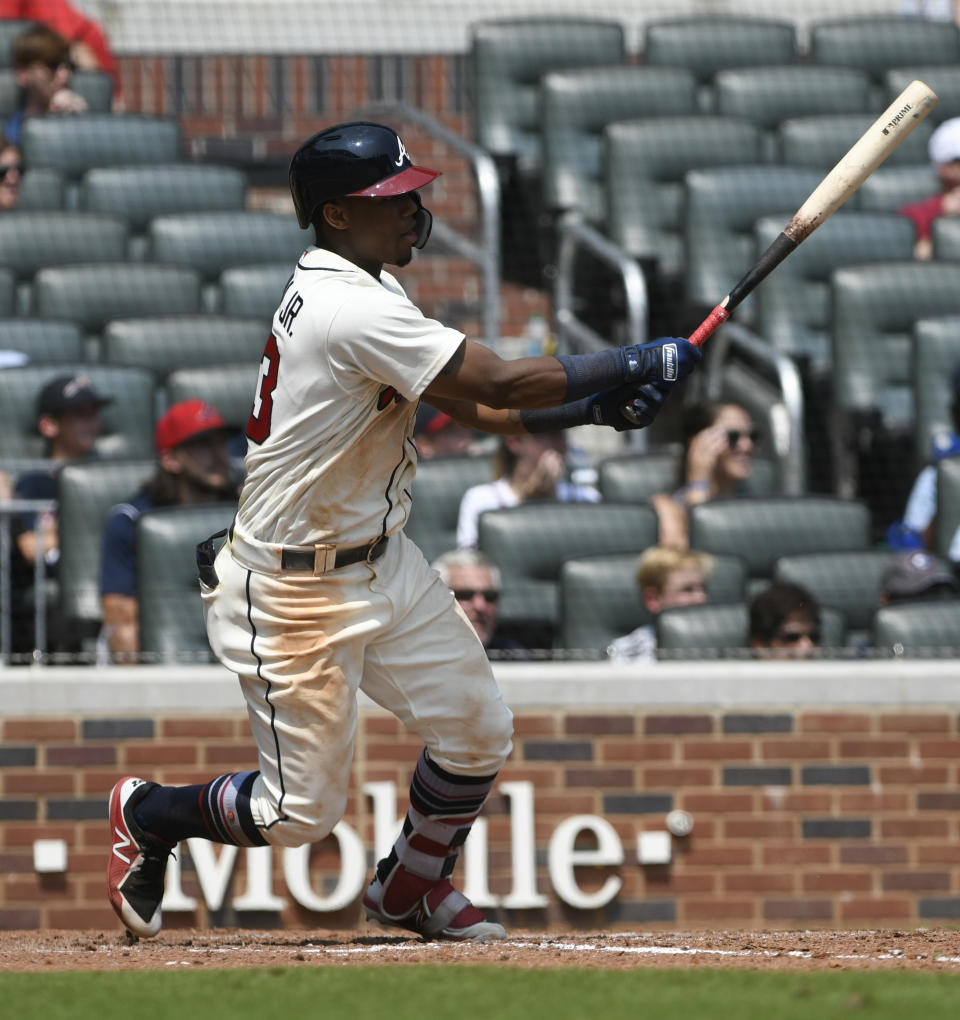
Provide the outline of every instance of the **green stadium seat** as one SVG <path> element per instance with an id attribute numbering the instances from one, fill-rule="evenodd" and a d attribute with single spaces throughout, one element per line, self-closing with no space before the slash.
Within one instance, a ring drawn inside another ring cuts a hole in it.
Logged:
<path id="1" fill-rule="evenodd" d="M 276 213 L 247 211 L 221 212 L 187 213 L 155 217 L 149 224 L 149 242 L 151 257 L 157 262 L 182 264 L 196 269 L 206 281 L 214 280 L 228 267 L 253 263 L 288 260 L 291 272 L 298 256 L 311 241 L 311 234 L 300 229 L 295 216 Z"/>
<path id="2" fill-rule="evenodd" d="M 457 526 L 460 503 L 464 492 L 472 486 L 492 481 L 494 477 L 493 455 L 478 456 L 438 456 L 419 462 L 413 485 L 413 501 L 410 516 L 404 528 L 406 535 L 419 546 L 426 559 L 432 562 L 438 556 L 457 547 Z"/>
<path id="3" fill-rule="evenodd" d="M 540 79 L 546 73 L 563 69 L 622 64 L 626 58 L 624 30 L 618 22 L 583 18 L 519 18 L 486 21 L 472 25 L 471 35 L 474 105 L 474 138 L 480 146 L 495 156 L 515 161 L 524 169 L 537 170 L 540 165 Z"/>
<path id="4" fill-rule="evenodd" d="M 938 97 L 938 101 L 925 120 L 935 126 L 943 121 L 960 115 L 960 64 L 915 64 L 907 67 L 898 67 L 888 70 L 884 76 L 885 98 L 888 106 L 913 81 L 918 79 L 929 85 Z"/>
<path id="5" fill-rule="evenodd" d="M 280 262 L 239 266 L 224 270 L 219 279 L 219 311 L 224 315 L 259 318 L 264 321 L 269 329 L 282 296 L 295 268 L 292 260 Z"/>
<path id="6" fill-rule="evenodd" d="M 629 66 L 612 66 L 553 72 L 545 75 L 541 81 L 542 181 L 544 207 L 551 211 L 578 210 L 590 222 L 601 222 L 605 217 L 603 131 L 613 121 L 652 116 L 682 116 L 696 113 L 695 79 L 692 72 L 677 68 L 656 68 Z"/>
<path id="7" fill-rule="evenodd" d="M 864 181 L 857 192 L 858 208 L 864 211 L 877 211 L 896 212 L 905 204 L 921 200 L 939 192 L 941 185 L 936 171 L 928 160 L 922 163 L 896 166 L 881 166 Z"/>
<path id="8" fill-rule="evenodd" d="M 738 556 L 746 563 L 750 580 L 771 578 L 777 558 L 784 556 L 818 552 L 825 553 L 868 549 L 870 544 L 870 516 L 867 506 L 859 501 L 811 495 L 790 497 L 757 497 L 716 499 L 691 507 L 689 513 L 689 539 L 691 547 L 714 554 Z"/>
<path id="9" fill-rule="evenodd" d="M 960 260 L 960 220 L 949 216 L 943 216 L 933 221 L 932 229 L 933 255 L 935 259 L 950 260 Z"/>
<path id="10" fill-rule="evenodd" d="M 114 320 L 105 327 L 102 338 L 102 357 L 105 362 L 136 365 L 149 369 L 161 378 L 180 368 L 230 364 L 259 365 L 268 333 L 261 320 L 210 315 L 205 316 L 177 316 Z"/>
<path id="11" fill-rule="evenodd" d="M 941 460 L 937 465 L 937 505 L 934 526 L 934 536 L 933 551 L 943 559 L 958 562 L 957 553 L 952 549 L 954 540 L 960 527 L 960 457 L 951 457 Z"/>
<path id="12" fill-rule="evenodd" d="M 218 409 L 229 426 L 242 429 L 246 427 L 250 415 L 260 367 L 259 359 L 253 362 L 226 364 L 178 369 L 167 375 L 164 387 L 167 406 L 188 399 L 199 398 L 213 405 Z"/>
<path id="13" fill-rule="evenodd" d="M 89 377 L 96 390 L 114 399 L 101 410 L 102 434 L 95 447 L 99 457 L 132 458 L 152 456 L 154 451 L 153 436 L 156 385 L 153 374 L 140 368 L 73 361 L 7 368 L 0 372 L 0 459 L 38 459 L 44 457 L 44 441 L 36 430 L 35 400 L 42 387 L 53 378 L 66 375 L 83 375 Z"/>
<path id="14" fill-rule="evenodd" d="M 231 167 L 208 164 L 171 163 L 163 165 L 100 167 L 86 171 L 81 182 L 79 202 L 81 208 L 93 211 L 113 213 L 126 219 L 133 233 L 145 233 L 152 219 L 162 215 L 220 210 L 243 210 L 246 203 L 248 187 L 247 177 L 242 171 Z"/>
<path id="15" fill-rule="evenodd" d="M 137 114 L 109 114 L 87 113 L 68 116 L 28 118 L 24 125 L 22 147 L 25 164 L 32 169 L 46 167 L 58 170 L 68 179 L 76 181 L 91 167 L 131 164 L 151 164 L 176 162 L 180 157 L 180 130 L 177 120 Z"/>
<path id="16" fill-rule="evenodd" d="M 0 317 L 12 317 L 15 313 L 16 283 L 14 275 L 10 269 L 0 266 Z"/>
<path id="17" fill-rule="evenodd" d="M 895 213 L 874 213 L 842 209 L 835 213 L 801 244 L 755 292 L 755 329 L 778 350 L 787 355 L 806 358 L 818 372 L 828 372 L 832 361 L 831 338 L 830 275 L 838 267 L 898 259 L 912 259 L 915 229 L 907 218 Z M 792 216 L 789 210 L 779 215 L 761 218 L 755 225 L 756 255 L 765 251 L 781 232 Z"/>
<path id="18" fill-rule="evenodd" d="M 900 603 L 883 607 L 876 614 L 873 627 L 873 643 L 875 647 L 898 657 L 957 657 L 960 644 L 960 599 L 929 602 Z"/>
<path id="19" fill-rule="evenodd" d="M 707 604 L 667 610 L 659 614 L 655 626 L 657 641 L 658 657 L 668 659 L 745 657 L 749 625 L 748 608 L 745 602 L 715 605 Z"/>
<path id="20" fill-rule="evenodd" d="M 915 454 L 917 464 L 926 463 L 931 458 L 932 441 L 937 434 L 952 433 L 954 428 L 951 406 L 954 394 L 950 381 L 960 365 L 960 315 L 920 319 L 912 327 L 915 360 L 912 383 L 915 414 L 914 436 L 916 441 Z"/>
<path id="21" fill-rule="evenodd" d="M 651 622 L 652 618 L 644 606 L 636 582 L 638 558 L 618 554 L 585 557 L 567 560 L 562 564 L 560 573 L 559 604 L 560 621 L 555 647 L 565 650 L 592 651 L 600 655 L 613 640 Z M 707 584 L 708 600 L 716 604 L 742 601 L 745 594 L 746 571 L 743 563 L 736 557 L 718 556 Z"/>
<path id="22" fill-rule="evenodd" d="M 673 279 L 679 278 L 684 259 L 683 238 L 684 175 L 691 169 L 761 162 L 761 131 L 746 121 L 699 114 L 693 117 L 650 118 L 612 123 L 605 130 L 607 231 L 614 241 L 632 257 L 655 262 L 664 276 Z"/>
<path id="23" fill-rule="evenodd" d="M 0 72 L 0 118 L 7 119 L 12 116 L 19 106 L 20 90 L 16 80 L 15 73 L 12 68 L 2 68 Z"/>
<path id="24" fill-rule="evenodd" d="M 63 208 L 66 200 L 64 179 L 60 173 L 53 169 L 46 168 L 42 169 L 28 169 L 22 174 L 17 207 L 19 211 L 36 210 L 54 210 Z"/>
<path id="25" fill-rule="evenodd" d="M 689 171 L 685 178 L 686 202 L 684 224 L 684 234 L 687 257 L 685 273 L 685 290 L 687 303 L 700 308 L 712 308 L 725 296 L 755 261 L 754 223 L 761 216 L 799 207 L 824 177 L 820 171 L 809 168 L 755 165 Z M 747 323 L 752 320 L 755 295 L 751 295 L 737 309 L 738 320 Z"/>
<path id="26" fill-rule="evenodd" d="M 655 510 L 644 504 L 561 503 L 535 501 L 511 508 L 487 511 L 480 516 L 478 528 L 478 548 L 500 568 L 503 584 L 499 613 L 500 622 L 508 628 L 525 624 L 543 627 L 553 641 L 553 632 L 558 623 L 558 592 L 561 567 L 564 560 L 593 554 L 620 553 L 632 559 L 657 540 L 658 523 Z"/>
<path id="27" fill-rule="evenodd" d="M 198 273 L 187 267 L 121 262 L 59 267 L 42 268 L 33 279 L 33 312 L 40 317 L 74 320 L 86 333 L 100 335 L 107 322 L 115 319 L 161 315 L 198 314 L 201 310 L 201 288 Z"/>
<path id="28" fill-rule="evenodd" d="M 194 549 L 198 543 L 219 530 L 229 527 L 236 511 L 236 503 L 218 503 L 204 506 L 176 506 L 147 511 L 138 518 L 136 526 L 137 583 L 140 653 L 145 660 L 172 662 L 211 657 L 205 629 Z"/>
<path id="29" fill-rule="evenodd" d="M 786 165 L 815 167 L 827 171 L 837 164 L 850 148 L 876 119 L 875 110 L 868 113 L 842 113 L 792 117 L 781 121 L 776 130 L 776 147 L 778 161 Z M 923 164 L 928 158 L 928 144 L 935 125 L 928 119 L 916 125 L 912 131 L 884 160 L 884 167 Z"/>
<path id="30" fill-rule="evenodd" d="M 108 114 L 112 111 L 113 103 L 113 80 L 108 73 L 96 70 L 78 69 L 72 75 L 70 89 L 84 98 L 88 105 L 88 112 L 94 114 Z"/>
<path id="31" fill-rule="evenodd" d="M 67 464 L 57 474 L 58 523 L 61 553 L 58 568 L 61 605 L 66 617 L 80 625 L 81 632 L 88 636 L 96 631 L 102 616 L 99 584 L 105 520 L 111 507 L 132 497 L 154 472 L 156 462 L 153 457 L 133 460 L 99 460 Z"/>
<path id="32" fill-rule="evenodd" d="M 0 350 L 14 350 L 22 352 L 32 363 L 55 361 L 82 361 L 84 355 L 83 334 L 74 323 L 61 320 L 49 320 L 24 317 L 0 319 Z"/>
<path id="33" fill-rule="evenodd" d="M 880 85 L 889 69 L 916 64 L 937 64 L 954 65 L 960 62 L 960 32 L 956 24 L 916 18 L 864 16 L 860 17 L 813 22 L 810 27 L 809 46 L 809 59 L 815 65 L 836 65 L 858 68 L 868 73 Z"/>

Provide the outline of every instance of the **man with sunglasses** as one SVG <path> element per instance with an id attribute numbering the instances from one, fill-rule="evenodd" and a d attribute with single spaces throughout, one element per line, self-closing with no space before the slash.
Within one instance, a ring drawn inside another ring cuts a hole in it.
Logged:
<path id="1" fill-rule="evenodd" d="M 215 556 L 216 535 L 199 544 L 197 556 L 208 638 L 218 659 L 239 677 L 258 751 L 258 769 L 222 775 L 195 787 L 171 787 L 126 776 L 112 790 L 109 813 L 114 839 L 107 878 L 111 904 L 134 934 L 152 936 L 160 929 L 165 861 L 176 842 L 192 836 L 243 846 L 301 846 L 325 839 L 346 811 L 362 691 L 399 720 L 425 744 L 412 772 L 409 809 L 398 838 L 377 866 L 361 903 L 368 919 L 434 938 L 469 940 L 505 937 L 503 926 L 487 919 L 450 881 L 460 851 L 512 747 L 512 721 L 481 643 L 450 591 L 403 530 L 411 504 L 417 454 L 413 433 L 420 398 L 466 427 L 499 434 L 545 433 L 588 423 L 626 430 L 650 424 L 673 385 L 697 367 L 701 353 L 682 338 L 586 354 L 504 360 L 486 346 L 424 315 L 385 266 L 406 266 L 427 241 L 432 220 L 418 193 L 440 174 L 414 164 L 400 136 L 384 125 L 356 122 L 329 127 L 305 141 L 290 166 L 290 189 L 301 228 L 312 227 L 315 241 L 301 254 L 272 322 L 247 426 L 246 476 L 236 518 Z"/>
<path id="2" fill-rule="evenodd" d="M 39 24 L 26 30 L 17 37 L 13 46 L 13 64 L 20 97 L 18 108 L 3 127 L 8 142 L 20 146 L 24 123 L 27 117 L 50 114 L 83 113 L 88 109 L 87 100 L 69 88 L 74 70 L 67 40 L 45 25 Z"/>
<path id="3" fill-rule="evenodd" d="M 802 586 L 785 582 L 775 582 L 752 598 L 749 607 L 749 628 L 748 645 L 759 658 L 789 660 L 814 658 L 819 654 L 821 637 L 820 628 L 820 608 L 814 596 Z"/>

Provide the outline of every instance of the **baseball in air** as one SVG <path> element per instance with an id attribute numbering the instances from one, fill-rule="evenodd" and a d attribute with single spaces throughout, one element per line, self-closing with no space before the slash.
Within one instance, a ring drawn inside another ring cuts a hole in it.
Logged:
<path id="1" fill-rule="evenodd" d="M 667 815 L 665 821 L 666 827 L 672 835 L 679 837 L 687 836 L 692 830 L 694 826 L 694 821 L 693 817 L 689 812 L 682 810 L 672 810 Z"/>

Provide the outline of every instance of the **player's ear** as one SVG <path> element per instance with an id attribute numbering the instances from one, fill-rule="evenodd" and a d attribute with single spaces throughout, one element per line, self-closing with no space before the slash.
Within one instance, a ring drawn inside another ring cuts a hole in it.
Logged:
<path id="1" fill-rule="evenodd" d="M 346 207 L 337 201 L 331 201 L 324 204 L 321 211 L 321 218 L 323 222 L 336 230 L 343 230 L 347 228 L 349 224 L 349 216 Z"/>

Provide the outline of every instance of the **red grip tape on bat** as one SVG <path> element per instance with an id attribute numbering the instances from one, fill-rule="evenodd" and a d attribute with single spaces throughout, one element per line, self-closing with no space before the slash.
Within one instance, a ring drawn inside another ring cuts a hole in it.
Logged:
<path id="1" fill-rule="evenodd" d="M 688 341 L 699 348 L 705 341 L 718 327 L 729 319 L 730 311 L 722 304 L 716 306 L 708 316 L 690 336 Z"/>

